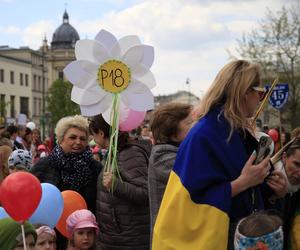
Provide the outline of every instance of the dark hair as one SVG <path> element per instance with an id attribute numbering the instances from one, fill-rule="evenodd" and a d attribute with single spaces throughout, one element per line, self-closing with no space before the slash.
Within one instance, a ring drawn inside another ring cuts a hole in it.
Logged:
<path id="1" fill-rule="evenodd" d="M 18 131 L 26 130 L 24 129 L 27 128 L 23 125 L 18 125 L 17 129 L 18 127 Z"/>
<path id="2" fill-rule="evenodd" d="M 12 125 L 11 125 L 7 127 L 6 132 L 7 130 L 10 134 L 11 137 L 12 135 L 13 134 L 18 132 L 18 128 L 16 126 Z"/>
<path id="3" fill-rule="evenodd" d="M 94 134 L 92 133 L 98 134 L 100 130 L 103 131 L 104 135 L 105 138 L 109 138 L 110 134 L 110 126 L 104 119 L 101 114 L 96 116 L 95 116 L 89 119 L 89 130 L 90 134 Z"/>
<path id="4" fill-rule="evenodd" d="M 243 235 L 247 237 L 259 237 L 273 232 L 277 230 L 283 224 L 281 218 L 278 216 L 274 214 L 270 214 L 266 212 L 257 212 L 248 216 L 240 222 L 238 229 L 239 232 Z"/>
<path id="5" fill-rule="evenodd" d="M 176 135 L 178 131 L 178 123 L 182 120 L 186 118 L 191 112 L 192 106 L 188 104 L 176 103 L 170 103 L 163 105 L 156 109 L 152 116 L 150 123 L 150 127 L 152 132 L 155 143 L 167 143 L 171 141 L 171 137 Z"/>
<path id="6" fill-rule="evenodd" d="M 288 143 L 291 139 L 291 133 L 287 132 L 282 133 L 285 135 L 285 141 L 281 143 L 283 143 L 283 146 Z"/>
<path id="7" fill-rule="evenodd" d="M 26 127 L 25 130 L 25 136 L 30 135 L 28 134 L 32 134 L 32 130 L 30 128 Z"/>
<path id="8" fill-rule="evenodd" d="M 296 150 L 299 150 L 300 148 L 300 137 L 297 137 L 293 139 L 293 141 L 288 147 L 286 151 L 286 153 L 287 157 L 288 157 L 294 154 Z"/>
<path id="9" fill-rule="evenodd" d="M 292 130 L 291 135 L 291 137 L 292 139 L 300 136 L 300 127 L 296 127 L 296 128 Z"/>
<path id="10" fill-rule="evenodd" d="M 6 129 L 1 135 L 2 138 L 5 138 L 10 139 L 11 135 L 10 134 Z"/>
<path id="11" fill-rule="evenodd" d="M 95 250 L 98 248 L 96 247 L 97 237 L 96 230 L 92 230 L 94 231 L 94 242 L 90 249 L 88 250 Z M 72 238 L 68 240 L 68 245 L 74 247 L 75 247 L 74 237 L 74 233 L 71 237 Z M 69 249 L 68 247 L 67 249 Z"/>
<path id="12" fill-rule="evenodd" d="M 95 133 L 95 134 L 99 133 L 100 130 L 103 131 L 105 139 L 110 137 L 110 131 L 111 127 L 104 119 L 101 114 L 100 114 L 89 119 L 89 130 L 91 134 Z M 126 132 L 119 132 L 118 143 L 118 147 L 119 149 L 123 147 L 129 140 L 129 134 Z"/>

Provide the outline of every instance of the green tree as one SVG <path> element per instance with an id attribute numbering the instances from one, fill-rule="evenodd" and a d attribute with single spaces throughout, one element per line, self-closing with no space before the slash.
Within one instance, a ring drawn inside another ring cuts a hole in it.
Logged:
<path id="1" fill-rule="evenodd" d="M 47 102 L 47 110 L 51 112 L 52 118 L 52 125 L 55 125 L 58 121 L 60 119 L 63 117 L 78 114 L 80 114 L 80 110 L 79 105 L 71 101 L 71 93 L 72 85 L 70 82 L 61 80 L 55 80 L 49 89 L 48 93 Z"/>
<path id="2" fill-rule="evenodd" d="M 292 128 L 300 125 L 300 70 L 300 15 L 299 17 L 300 8 L 299 3 L 288 8 L 283 7 L 278 12 L 274 13 L 272 11 L 268 10 L 265 17 L 260 23 L 258 29 L 253 30 L 243 35 L 242 39 L 238 40 L 237 52 L 244 58 L 250 59 L 258 62 L 262 65 L 266 82 L 272 82 L 277 75 L 279 78 L 280 82 L 284 82 L 289 84 L 289 100 L 283 110 L 283 121 L 291 125 Z"/>
<path id="3" fill-rule="evenodd" d="M 8 106 L 10 102 L 6 102 L 2 100 L 0 100 L 0 124 L 5 124 L 6 120 L 7 110 L 7 106 Z"/>

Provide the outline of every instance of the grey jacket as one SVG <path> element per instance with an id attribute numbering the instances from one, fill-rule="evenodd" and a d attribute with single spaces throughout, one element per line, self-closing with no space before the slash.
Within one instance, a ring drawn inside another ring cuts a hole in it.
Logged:
<path id="1" fill-rule="evenodd" d="M 151 232 L 151 241 L 152 239 L 152 233 L 161 202 L 163 197 L 164 192 L 168 181 L 169 175 L 172 169 L 177 155 L 178 147 L 170 144 L 160 144 L 153 146 L 150 157 L 149 161 L 148 174 L 148 184 L 150 208 Z"/>

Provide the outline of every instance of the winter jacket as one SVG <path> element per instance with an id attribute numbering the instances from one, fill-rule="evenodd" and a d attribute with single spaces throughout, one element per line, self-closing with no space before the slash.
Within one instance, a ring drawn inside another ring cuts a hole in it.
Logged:
<path id="1" fill-rule="evenodd" d="M 118 167 L 121 179 L 117 176 L 114 182 L 114 190 L 111 194 L 102 184 L 102 177 L 103 173 L 99 175 L 98 181 L 97 202 L 96 215 L 100 230 L 98 241 L 98 245 L 101 250 L 149 250 L 150 220 L 147 182 L 148 164 L 148 160 L 151 149 L 151 144 L 147 141 L 134 141 L 127 144 L 119 150 L 117 157 Z"/>
<path id="2" fill-rule="evenodd" d="M 175 161 L 178 149 L 178 147 L 174 145 L 168 144 L 158 144 L 152 147 L 151 155 L 149 160 L 148 177 L 149 201 L 150 209 L 151 231 L 151 237 L 152 233 L 158 212 L 168 180 L 170 172 L 171 171 Z"/>

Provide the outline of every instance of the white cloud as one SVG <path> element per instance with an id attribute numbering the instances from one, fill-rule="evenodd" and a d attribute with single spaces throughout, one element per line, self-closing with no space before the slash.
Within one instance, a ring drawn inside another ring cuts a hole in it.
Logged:
<path id="1" fill-rule="evenodd" d="M 47 36 L 48 41 L 52 39 L 52 35 L 54 31 L 55 27 L 52 22 L 53 21 L 46 20 L 42 20 L 40 21 L 32 24 L 25 28 L 23 33 L 22 35 L 22 39 L 24 43 L 32 48 L 37 49 L 42 45 L 42 41 L 45 35 Z"/>
<path id="2" fill-rule="evenodd" d="M 9 35 L 16 35 L 21 34 L 21 29 L 19 27 L 13 26 L 1 27 L 0 25 L 0 33 L 1 31 L 2 35 L 5 35 L 5 33 Z"/>
<path id="3" fill-rule="evenodd" d="M 258 22 L 256 21 L 239 20 L 235 21 L 227 22 L 227 24 L 226 25 L 230 32 L 236 33 L 235 34 L 235 35 L 239 35 L 239 37 L 242 33 L 247 32 L 254 29 L 258 28 Z"/>
<path id="4" fill-rule="evenodd" d="M 88 38 L 93 39 L 99 30 L 103 28 L 111 32 L 119 38 L 131 34 L 137 34 L 145 43 L 155 46 L 156 59 L 153 68 L 158 85 L 154 90 L 155 94 L 171 93 L 181 89 L 188 90 L 184 82 L 188 76 L 191 80 L 191 90 L 200 96 L 201 90 L 206 90 L 214 78 L 218 70 L 228 61 L 229 57 L 226 47 L 233 51 L 237 45 L 235 41 L 239 38 L 243 32 L 247 32 L 256 27 L 258 20 L 264 17 L 267 5 L 271 10 L 278 10 L 281 6 L 283 0 L 267 0 L 263 1 L 257 0 L 230 1 L 174 0 L 148 0 L 146 1 L 131 1 L 136 3 L 122 10 L 112 10 L 97 19 L 88 19 L 88 12 L 85 19 L 81 19 L 69 13 L 71 25 L 76 28 L 82 38 Z M 45 31 L 50 42 L 55 27 L 51 21 L 40 21 L 31 25 L 24 30 L 23 39 L 25 44 L 37 49 L 41 43 Z M 114 0 L 114 4 L 123 4 L 124 0 Z"/>

